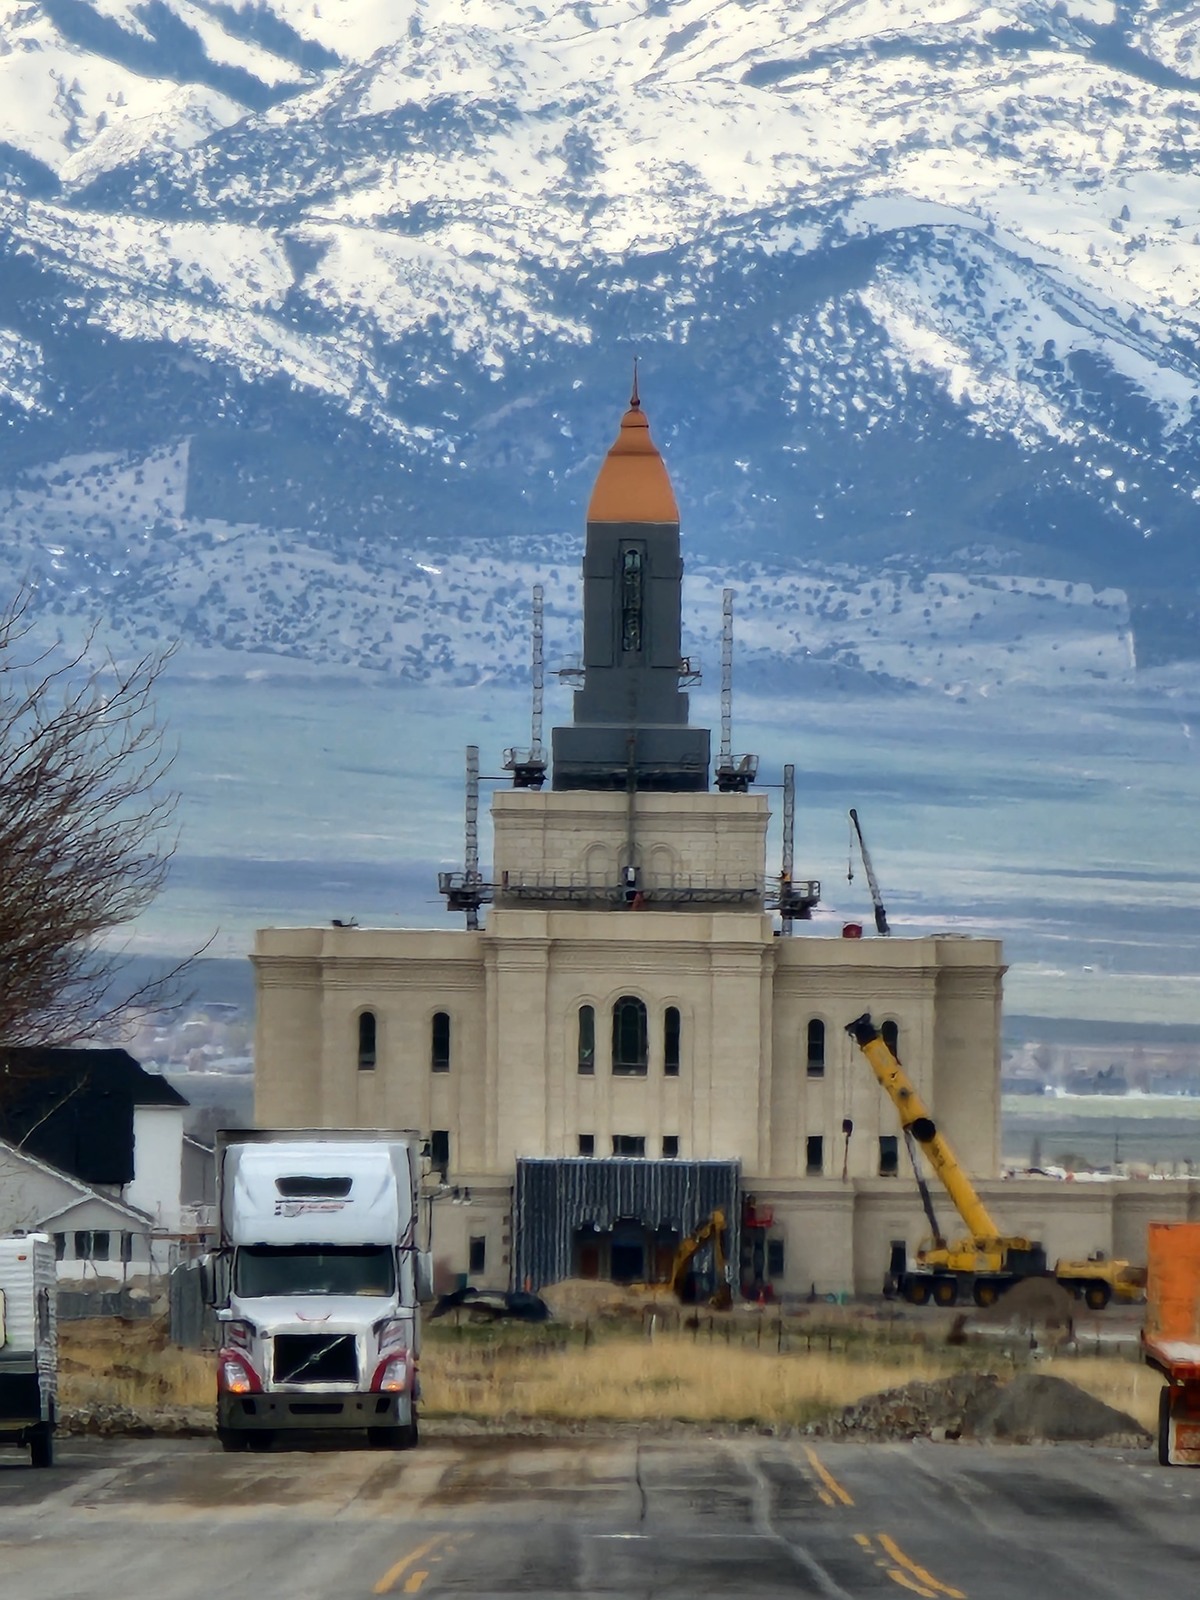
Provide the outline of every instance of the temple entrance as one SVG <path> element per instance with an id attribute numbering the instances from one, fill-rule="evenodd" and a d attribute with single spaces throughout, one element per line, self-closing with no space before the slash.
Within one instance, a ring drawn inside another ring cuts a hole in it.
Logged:
<path id="1" fill-rule="evenodd" d="M 647 1231 L 640 1221 L 633 1219 L 621 1219 L 616 1222 L 611 1236 L 610 1257 L 611 1266 L 610 1275 L 613 1282 L 618 1283 L 642 1282 L 646 1280 L 647 1248 Z"/>

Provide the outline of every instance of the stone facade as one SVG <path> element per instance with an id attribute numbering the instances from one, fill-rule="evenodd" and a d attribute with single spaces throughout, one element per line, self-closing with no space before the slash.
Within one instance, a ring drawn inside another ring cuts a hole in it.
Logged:
<path id="1" fill-rule="evenodd" d="M 784 939 L 758 905 L 653 904 L 496 906 L 484 931 L 313 929 L 261 931 L 254 955 L 258 981 L 257 1118 L 263 1125 L 412 1127 L 433 1136 L 446 1158 L 442 1198 L 431 1203 L 438 1253 L 448 1274 L 468 1272 L 471 1238 L 486 1240 L 472 1282 L 506 1287 L 511 1255 L 511 1186 L 518 1157 L 621 1154 L 739 1162 L 746 1191 L 773 1199 L 777 1292 L 878 1286 L 888 1237 L 912 1233 L 920 1218 L 905 1165 L 895 1162 L 896 1114 L 844 1026 L 863 1011 L 896 1026 L 899 1049 L 919 1090 L 944 1116 L 964 1165 L 983 1178 L 997 1172 L 1001 949 L 996 942 L 958 938 L 863 940 L 806 934 Z M 637 836 L 646 862 L 645 889 L 716 877 L 764 881 L 766 805 L 761 795 L 637 795 Z M 610 853 L 626 835 L 627 796 L 593 793 L 513 793 L 495 797 L 497 889 L 507 873 L 544 885 L 575 881 L 596 843 Z M 645 1061 L 614 1062 L 614 1007 L 631 1000 L 645 1008 Z M 860 1240 L 855 1211 L 881 1188 L 891 1205 L 867 1207 L 879 1224 Z M 370 1014 L 374 1051 L 360 1057 L 362 1018 Z M 471 1208 L 453 1208 L 453 1189 L 470 1192 Z M 583 1007 L 591 1007 L 590 1035 L 580 1043 Z M 614 881 L 612 854 L 598 883 Z"/>

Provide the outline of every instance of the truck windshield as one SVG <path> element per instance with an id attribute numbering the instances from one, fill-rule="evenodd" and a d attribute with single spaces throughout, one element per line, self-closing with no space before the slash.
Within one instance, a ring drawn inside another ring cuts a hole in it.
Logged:
<path id="1" fill-rule="evenodd" d="M 256 1297 L 322 1294 L 388 1296 L 393 1292 L 395 1282 L 393 1253 L 389 1247 L 381 1245 L 357 1246 L 255 1246 L 240 1247 L 237 1252 L 234 1279 L 234 1292 L 241 1297 Z"/>

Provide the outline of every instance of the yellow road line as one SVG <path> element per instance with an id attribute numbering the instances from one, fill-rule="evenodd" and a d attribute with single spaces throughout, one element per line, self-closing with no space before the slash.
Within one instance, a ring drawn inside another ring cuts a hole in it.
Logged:
<path id="1" fill-rule="evenodd" d="M 859 1544 L 864 1550 L 870 1552 L 872 1548 L 870 1537 L 864 1534 L 860 1533 L 854 1535 L 855 1542 Z"/>
<path id="2" fill-rule="evenodd" d="M 886 1569 L 890 1578 L 901 1586 L 921 1596 L 926 1600 L 937 1600 L 937 1591 L 925 1587 L 908 1576 L 898 1568 L 893 1567 Z"/>
<path id="3" fill-rule="evenodd" d="M 879 1543 L 891 1558 L 895 1562 L 935 1594 L 948 1597 L 948 1600 L 967 1600 L 964 1592 L 941 1582 L 902 1551 L 891 1537 L 885 1533 L 880 1533 L 878 1537 Z"/>
<path id="4" fill-rule="evenodd" d="M 404 1593 L 417 1593 L 429 1574 L 427 1570 L 417 1570 L 412 1573 L 404 1583 Z"/>
<path id="5" fill-rule="evenodd" d="M 436 1547 L 446 1536 L 442 1534 L 436 1534 L 393 1565 L 374 1585 L 373 1592 L 378 1595 L 390 1593 L 406 1570 Z"/>
<path id="6" fill-rule="evenodd" d="M 814 1450 L 805 1444 L 804 1450 L 810 1464 L 830 1493 L 845 1506 L 852 1506 L 854 1502 L 852 1496 L 833 1476 L 818 1458 Z"/>

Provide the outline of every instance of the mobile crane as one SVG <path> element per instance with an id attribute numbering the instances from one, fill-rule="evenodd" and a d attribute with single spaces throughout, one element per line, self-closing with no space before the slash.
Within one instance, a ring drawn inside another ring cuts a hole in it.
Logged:
<path id="1" fill-rule="evenodd" d="M 888 923 L 880 889 L 863 835 L 856 808 L 849 808 L 849 819 L 855 833 L 873 904 L 874 917 L 877 933 L 881 936 L 890 936 L 891 931 Z M 853 881 L 853 840 L 852 842 L 847 877 L 849 881 Z"/>
<path id="2" fill-rule="evenodd" d="M 1090 1309 L 1102 1310 L 1114 1296 L 1125 1301 L 1140 1299 L 1147 1278 L 1144 1269 L 1099 1255 L 1084 1261 L 1058 1260 L 1050 1274 L 1043 1244 L 1023 1237 L 1002 1234 L 906 1073 L 873 1024 L 867 1013 L 846 1026 L 895 1106 L 911 1153 L 914 1139 L 921 1148 L 956 1209 L 967 1233 L 949 1242 L 939 1229 L 924 1181 L 918 1176 L 924 1207 L 934 1235 L 908 1260 L 906 1247 L 894 1248 L 884 1293 L 898 1294 L 912 1303 L 953 1305 L 963 1292 L 970 1292 L 977 1306 L 991 1306 L 1013 1283 L 1028 1277 L 1051 1276 L 1072 1293 L 1081 1296 Z"/>

